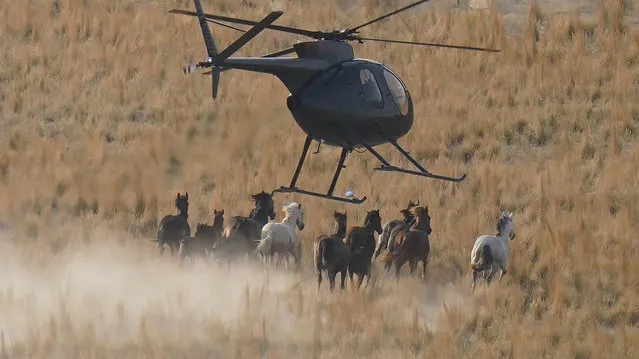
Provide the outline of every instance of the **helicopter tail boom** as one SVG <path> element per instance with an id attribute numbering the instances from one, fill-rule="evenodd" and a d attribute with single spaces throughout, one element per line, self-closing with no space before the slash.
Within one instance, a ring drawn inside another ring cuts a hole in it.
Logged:
<path id="1" fill-rule="evenodd" d="M 205 68 L 212 67 L 212 97 L 215 99 L 217 95 L 220 76 L 226 60 L 234 53 L 256 36 L 284 13 L 281 11 L 273 11 L 261 21 L 255 24 L 252 28 L 247 31 L 239 38 L 219 53 L 203 11 L 199 0 L 194 0 L 195 5 L 199 22 L 207 50 L 208 58 L 196 64 L 187 65 L 183 70 L 184 74 L 189 74 L 200 68 Z"/>

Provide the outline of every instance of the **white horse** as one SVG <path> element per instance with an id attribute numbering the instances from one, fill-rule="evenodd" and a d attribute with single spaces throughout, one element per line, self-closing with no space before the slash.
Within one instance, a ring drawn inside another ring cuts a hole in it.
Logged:
<path id="1" fill-rule="evenodd" d="M 472 288 L 474 291 L 476 280 L 480 273 L 490 269 L 490 271 L 484 277 L 489 285 L 494 274 L 500 268 L 500 274 L 499 281 L 507 272 L 507 267 L 510 255 L 509 250 L 509 240 L 515 239 L 513 212 L 508 214 L 502 213 L 497 223 L 496 228 L 498 233 L 495 235 L 482 235 L 476 239 L 470 255 L 471 262 L 470 263 L 473 275 L 472 284 Z"/>
<path id="2" fill-rule="evenodd" d="M 272 257 L 274 253 L 278 253 L 278 257 L 286 254 L 288 263 L 288 253 L 294 257 L 298 269 L 301 264 L 301 245 L 296 233 L 295 226 L 302 230 L 304 229 L 304 211 L 301 204 L 293 202 L 282 207 L 285 217 L 280 223 L 274 222 L 270 222 L 263 226 L 260 242 L 253 252 L 253 254 L 262 254 L 266 258 L 267 254 Z"/>

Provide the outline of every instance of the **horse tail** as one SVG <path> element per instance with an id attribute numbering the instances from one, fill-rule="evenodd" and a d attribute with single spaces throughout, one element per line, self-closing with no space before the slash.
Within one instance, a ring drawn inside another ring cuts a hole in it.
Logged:
<path id="1" fill-rule="evenodd" d="M 493 261 L 493 258 L 491 248 L 485 243 L 480 245 L 472 259 L 471 263 L 471 267 L 473 271 L 480 271 L 488 269 Z"/>
<path id="2" fill-rule="evenodd" d="M 316 258 L 316 263 L 318 263 L 322 266 L 319 268 L 326 268 L 328 264 L 329 256 L 332 249 L 332 244 L 329 238 L 325 237 L 320 240 L 318 244 L 318 250 Z"/>
<path id="3" fill-rule="evenodd" d="M 401 253 L 401 252 L 398 247 L 398 249 L 394 250 L 395 251 L 389 252 L 387 251 L 384 255 L 381 260 L 381 262 L 385 264 L 390 263 L 396 259 Z"/>
<path id="4" fill-rule="evenodd" d="M 388 249 L 389 241 L 391 230 L 391 229 L 395 227 L 390 226 L 386 226 L 383 230 L 379 240 L 379 244 L 377 250 L 375 251 L 374 258 L 378 258 L 381 253 L 383 249 Z"/>
<path id="5" fill-rule="evenodd" d="M 260 242 L 254 250 L 253 252 L 254 254 L 261 253 L 265 253 L 269 251 L 270 251 L 272 245 L 273 239 L 272 230 L 271 232 L 270 230 L 266 232 L 266 237 L 263 237 Z"/>
<path id="6" fill-rule="evenodd" d="M 407 233 L 403 230 L 398 230 L 395 234 L 395 238 L 392 238 L 395 243 L 395 247 L 391 252 L 390 243 L 391 238 L 389 241 L 389 249 L 386 256 L 382 260 L 383 263 L 390 263 L 403 253 L 406 247 L 407 239 Z M 398 244 L 396 243 L 398 238 L 402 234 L 401 242 Z"/>

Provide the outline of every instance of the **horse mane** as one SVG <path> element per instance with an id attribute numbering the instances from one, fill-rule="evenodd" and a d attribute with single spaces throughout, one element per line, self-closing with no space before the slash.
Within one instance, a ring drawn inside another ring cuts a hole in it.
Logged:
<path id="1" fill-rule="evenodd" d="M 302 212 L 302 209 L 298 208 L 301 206 L 296 202 L 292 202 L 282 207 L 282 210 L 286 218 L 287 217 L 291 217 L 293 214 L 295 209 L 300 210 L 298 211 Z"/>

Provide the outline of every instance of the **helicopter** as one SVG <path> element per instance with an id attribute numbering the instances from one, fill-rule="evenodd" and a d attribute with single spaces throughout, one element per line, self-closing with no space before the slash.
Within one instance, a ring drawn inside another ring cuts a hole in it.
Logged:
<path id="1" fill-rule="evenodd" d="M 377 61 L 355 57 L 353 47 L 347 42 L 354 41 L 361 43 L 371 41 L 493 52 L 501 51 L 496 49 L 372 38 L 359 36 L 359 29 L 430 0 L 421 0 L 352 28 L 329 31 L 313 31 L 272 24 L 282 15 L 283 11 L 272 11 L 260 21 L 255 21 L 205 13 L 199 0 L 194 0 L 196 12 L 172 8 L 169 13 L 196 16 L 199 21 L 208 56 L 202 61 L 186 66 L 182 71 L 188 75 L 199 69 L 210 69 L 203 75 L 212 75 L 212 98 L 216 99 L 221 72 L 235 69 L 275 75 L 289 91 L 286 104 L 296 123 L 306 135 L 301 156 L 289 186 L 282 186 L 271 193 L 295 193 L 355 204 L 364 203 L 366 196 L 357 199 L 349 189 L 345 197 L 334 196 L 334 190 L 348 154 L 357 149 L 365 149 L 380 161 L 382 165 L 374 170 L 395 172 L 460 183 L 466 178 L 466 173 L 459 177 L 449 177 L 429 172 L 396 142 L 411 131 L 414 120 L 414 107 L 409 90 L 399 76 L 387 66 Z M 323 193 L 298 188 L 296 184 L 313 139 L 318 143 L 317 154 L 322 144 L 342 149 L 338 164 L 328 191 Z M 314 40 L 299 42 L 288 48 L 259 57 L 230 57 L 264 29 L 268 29 L 310 37 Z M 241 36 L 223 50 L 219 52 L 208 24 L 209 22 L 242 32 Z M 406 169 L 392 165 L 372 147 L 388 143 L 395 147 L 417 170 Z M 224 22 L 252 26 L 247 31 Z M 294 52 L 298 57 L 281 57 Z"/>

